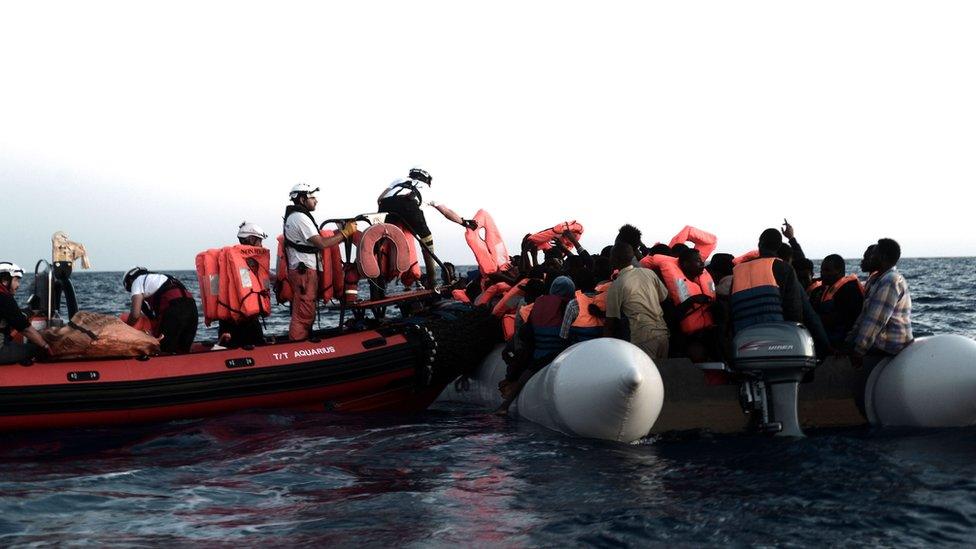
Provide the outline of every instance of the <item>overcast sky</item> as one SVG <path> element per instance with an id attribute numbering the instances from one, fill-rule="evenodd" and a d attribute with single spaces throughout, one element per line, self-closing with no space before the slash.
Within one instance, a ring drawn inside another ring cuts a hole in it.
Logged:
<path id="1" fill-rule="evenodd" d="M 971 190 L 976 177 L 976 3 L 970 2 L 320 2 L 27 2 L 0 3 L 0 202 L 1 258 L 28 265 L 50 254 L 49 235 L 61 229 L 88 247 L 96 270 L 120 270 L 138 263 L 156 269 L 191 268 L 198 250 L 234 243 L 237 225 L 246 218 L 277 235 L 289 188 L 300 180 L 323 188 L 317 218 L 338 217 L 374 210 L 379 190 L 417 164 L 431 171 L 440 198 L 466 218 L 482 207 L 493 214 L 512 250 L 523 235 L 571 218 L 586 226 L 583 244 L 596 250 L 610 242 L 621 222 L 635 223 L 650 243 L 668 239 L 687 223 L 718 234 L 720 251 L 738 253 L 753 247 L 760 231 L 789 217 L 810 257 L 860 255 L 866 244 L 886 235 L 901 241 L 905 256 L 973 255 Z M 456 262 L 473 263 L 459 227 L 428 211 L 439 253 Z"/>

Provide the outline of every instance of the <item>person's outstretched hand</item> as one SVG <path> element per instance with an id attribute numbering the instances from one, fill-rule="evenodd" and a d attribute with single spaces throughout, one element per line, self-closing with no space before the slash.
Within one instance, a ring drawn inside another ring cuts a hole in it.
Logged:
<path id="1" fill-rule="evenodd" d="M 794 239 L 794 229 L 792 225 L 787 222 L 785 222 L 783 226 L 782 232 L 786 238 L 791 240 Z"/>

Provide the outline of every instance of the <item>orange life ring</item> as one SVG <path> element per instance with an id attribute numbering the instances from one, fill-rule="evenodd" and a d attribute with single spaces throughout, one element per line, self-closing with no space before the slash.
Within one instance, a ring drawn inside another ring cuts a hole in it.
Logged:
<path id="1" fill-rule="evenodd" d="M 380 223 L 371 226 L 364 231 L 358 246 L 357 265 L 362 276 L 373 279 L 383 276 L 390 278 L 397 277 L 410 269 L 409 244 L 402 230 L 393 224 L 385 223 Z"/>
<path id="2" fill-rule="evenodd" d="M 205 325 L 210 326 L 214 320 L 227 320 L 236 321 L 260 315 L 265 316 L 269 315 L 271 310 L 270 288 L 271 284 L 270 263 L 270 250 L 259 246 L 236 245 L 219 249 L 209 249 L 197 255 L 196 260 L 197 275 L 204 312 Z M 252 263 L 256 265 L 256 270 L 251 267 Z"/>

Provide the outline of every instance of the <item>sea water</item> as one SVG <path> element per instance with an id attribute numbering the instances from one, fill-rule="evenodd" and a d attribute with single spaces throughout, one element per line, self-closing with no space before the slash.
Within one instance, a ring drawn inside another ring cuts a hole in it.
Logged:
<path id="1" fill-rule="evenodd" d="M 976 542 L 976 429 L 904 430 L 862 428 L 811 432 L 802 440 L 702 434 L 679 438 L 650 438 L 631 445 L 570 438 L 518 419 L 504 419 L 466 408 L 438 408 L 419 415 L 341 416 L 324 413 L 254 412 L 152 425 L 0 435 L 0 546 L 89 543 L 124 545 L 201 544 L 208 546 L 275 545 L 389 546 L 658 545 L 968 545 Z M 911 285 L 915 336 L 946 332 L 976 337 L 976 259 L 905 259 L 900 267 Z M 77 273 L 73 277 L 81 309 L 114 314 L 124 309 L 127 300 L 120 287 L 121 273 Z M 277 307 L 266 331 L 286 331 L 287 310 Z M 194 273 L 175 273 L 196 292 Z M 215 339 L 215 330 L 201 327 L 198 339 Z M 335 322 L 328 312 L 322 322 Z"/>

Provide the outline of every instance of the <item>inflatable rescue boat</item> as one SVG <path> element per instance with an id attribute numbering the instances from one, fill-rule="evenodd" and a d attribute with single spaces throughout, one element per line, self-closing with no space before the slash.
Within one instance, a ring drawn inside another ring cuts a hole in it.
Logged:
<path id="1" fill-rule="evenodd" d="M 424 410 L 459 372 L 463 363 L 478 363 L 485 354 L 469 341 L 490 341 L 498 331 L 497 322 L 482 312 L 452 308 L 449 314 L 389 323 L 374 329 L 342 333 L 336 331 L 321 333 L 308 340 L 234 349 L 214 349 L 198 344 L 190 354 L 120 359 L 78 360 L 0 366 L 0 430 L 5 431 L 151 422 L 215 415 L 256 408 L 273 408 L 343 412 L 416 411 Z"/>
<path id="2" fill-rule="evenodd" d="M 976 341 L 954 334 L 919 338 L 897 356 L 883 361 L 867 375 L 853 368 L 847 359 L 830 358 L 818 364 L 809 332 L 799 324 L 785 322 L 757 325 L 736 335 L 731 363 L 694 364 L 686 359 L 670 359 L 657 364 L 628 342 L 605 338 L 575 344 L 529 380 L 509 413 L 572 436 L 631 442 L 648 435 L 697 430 L 719 433 L 762 432 L 783 436 L 803 436 L 803 429 L 871 425 L 917 427 L 962 427 L 976 425 Z M 502 402 L 496 385 L 506 374 L 500 346 L 485 360 L 473 375 L 447 387 L 438 400 L 444 402 L 465 402 L 494 409 Z"/>
<path id="3" fill-rule="evenodd" d="M 333 247 L 322 261 L 335 266 L 335 288 L 328 286 L 323 298 L 340 297 L 340 323 L 336 328 L 314 332 L 310 339 L 228 349 L 210 344 L 195 343 L 190 353 L 129 358 L 84 358 L 0 365 L 0 431 L 61 428 L 163 421 L 228 413 L 245 409 L 268 408 L 349 412 L 407 412 L 424 410 L 464 368 L 479 364 L 501 338 L 500 322 L 488 312 L 467 305 L 441 301 L 436 291 L 417 290 L 360 301 L 355 290 L 361 278 L 384 282 L 418 272 L 414 247 L 400 227 L 386 222 L 384 214 L 368 214 L 354 219 L 370 226 L 355 236 L 355 259 L 352 242 L 347 244 L 344 261 Z M 263 248 L 237 246 L 200 253 L 197 259 L 205 322 L 264 314 L 270 309 L 269 253 Z M 35 297 L 31 297 L 39 329 L 52 325 L 50 265 L 40 261 L 35 272 Z M 256 256 L 259 270 L 252 276 L 244 259 Z M 402 318 L 385 319 L 389 307 L 401 307 Z M 90 334 L 91 347 L 96 347 L 97 334 Z"/>

